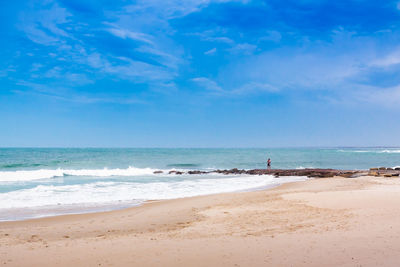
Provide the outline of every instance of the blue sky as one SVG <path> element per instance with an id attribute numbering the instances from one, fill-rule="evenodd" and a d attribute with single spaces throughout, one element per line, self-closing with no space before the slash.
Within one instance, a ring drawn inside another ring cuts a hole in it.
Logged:
<path id="1" fill-rule="evenodd" d="M 0 139 L 0 146 L 185 147 L 260 147 L 315 146 L 400 146 L 400 1 L 349 0 L 345 1 L 307 0 L 196 0 L 140 0 L 136 1 L 68 0 L 24 1 L 16 0 L 0 2 Z"/>

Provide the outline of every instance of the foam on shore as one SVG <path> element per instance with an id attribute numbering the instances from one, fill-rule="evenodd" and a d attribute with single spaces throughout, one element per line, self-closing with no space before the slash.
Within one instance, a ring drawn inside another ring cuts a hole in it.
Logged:
<path id="1" fill-rule="evenodd" d="M 87 210 L 94 209 L 104 206 L 110 206 L 114 205 L 117 208 L 122 203 L 139 204 L 147 200 L 164 199 L 171 199 L 211 194 L 249 190 L 275 186 L 283 183 L 306 180 L 308 177 L 289 177 L 275 178 L 269 175 L 256 176 L 240 175 L 227 175 L 216 178 L 213 174 L 213 177 L 207 176 L 199 176 L 195 178 L 185 179 L 173 182 L 172 181 L 143 183 L 136 182 L 99 182 L 83 184 L 57 186 L 53 185 L 39 185 L 35 187 L 26 189 L 12 191 L 0 194 L 0 220 L 8 220 L 15 210 L 22 214 L 21 210 L 26 209 L 33 209 L 52 210 L 51 215 L 57 212 L 57 207 L 59 207 L 59 214 L 63 214 L 63 207 L 70 206 L 76 207 L 75 210 L 83 209 Z"/>

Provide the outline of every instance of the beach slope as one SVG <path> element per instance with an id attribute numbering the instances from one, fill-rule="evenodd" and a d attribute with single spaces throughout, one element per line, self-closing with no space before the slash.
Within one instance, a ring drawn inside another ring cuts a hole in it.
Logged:
<path id="1" fill-rule="evenodd" d="M 400 178 L 361 177 L 357 178 L 340 178 L 316 179 L 283 185 L 269 190 L 222 194 L 164 201 L 150 202 L 142 206 L 123 210 L 93 214 L 71 215 L 15 222 L 0 222 L 0 264 L 4 266 L 361 266 L 397 266 L 400 258 Z"/>

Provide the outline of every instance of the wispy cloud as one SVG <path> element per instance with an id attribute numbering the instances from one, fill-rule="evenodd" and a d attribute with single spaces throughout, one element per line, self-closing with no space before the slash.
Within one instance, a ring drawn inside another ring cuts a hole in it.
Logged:
<path id="1" fill-rule="evenodd" d="M 172 39 L 165 35 L 155 37 L 147 32 L 152 33 L 152 29 L 147 30 L 141 29 L 135 30 L 135 21 L 123 19 L 131 13 L 116 12 L 93 25 L 89 25 L 93 22 L 80 22 L 74 13 L 61 6 L 56 2 L 36 4 L 31 12 L 25 11 L 21 12 L 19 26 L 29 39 L 38 45 L 35 54 L 31 53 L 33 60 L 43 61 L 43 54 L 40 50 L 46 51 L 48 57 L 55 60 L 51 64 L 33 65 L 30 70 L 32 79 L 43 82 L 43 79 L 59 79 L 61 84 L 63 79 L 69 84 L 79 86 L 90 84 L 94 81 L 86 75 L 94 70 L 104 75 L 112 76 L 135 83 L 150 83 L 149 88 L 171 84 L 177 75 L 180 66 L 184 61 L 180 56 L 182 52 L 180 48 L 174 45 Z M 122 40 L 118 43 L 113 42 L 105 33 Z M 129 48 L 133 41 L 138 44 Z M 90 76 L 99 76 L 93 72 Z M 122 46 L 124 50 L 118 49 L 118 46 Z M 157 23 L 152 26 L 157 28 Z"/>
<path id="2" fill-rule="evenodd" d="M 227 89 L 222 88 L 215 80 L 209 78 L 203 77 L 192 78 L 191 81 L 195 82 L 198 86 L 205 89 L 211 93 L 220 96 L 234 97 L 241 96 L 248 96 L 256 94 L 265 93 L 278 93 L 279 89 L 269 84 L 265 83 L 250 82 Z"/>
<path id="3" fill-rule="evenodd" d="M 257 48 L 257 46 L 255 45 L 250 44 L 246 43 L 239 43 L 241 44 L 237 44 L 231 48 L 228 49 L 229 52 L 235 54 L 239 54 L 250 55 L 254 53 L 254 52 Z"/>
<path id="4" fill-rule="evenodd" d="M 198 78 L 193 78 L 192 81 L 196 83 L 201 87 L 207 90 L 217 92 L 224 92 L 224 90 L 214 81 L 208 78 L 204 77 L 196 77 Z"/>
<path id="5" fill-rule="evenodd" d="M 265 35 L 259 38 L 260 40 L 265 41 L 269 41 L 276 42 L 276 43 L 280 42 L 282 38 L 282 34 L 278 31 L 270 30 L 268 31 L 267 31 Z"/>
<path id="6" fill-rule="evenodd" d="M 238 88 L 233 90 L 232 93 L 235 94 L 242 95 L 246 94 L 259 93 L 267 92 L 268 93 L 275 93 L 279 91 L 279 88 L 278 88 L 267 83 L 249 82 Z"/>
<path id="7" fill-rule="evenodd" d="M 398 47 L 394 49 L 390 52 L 388 54 L 378 58 L 372 62 L 371 61 L 371 65 L 382 67 L 386 67 L 398 64 L 400 64 L 400 47 Z"/>
<path id="8" fill-rule="evenodd" d="M 57 3 L 53 3 L 49 8 L 45 7 L 35 12 L 31 12 L 25 11 L 20 14 L 20 21 L 19 26 L 26 34 L 28 38 L 37 43 L 47 45 L 53 45 L 60 41 L 61 37 L 71 37 L 69 33 L 68 33 L 59 26 L 68 23 L 68 19 L 71 15 L 66 9 L 61 7 Z"/>
<path id="9" fill-rule="evenodd" d="M 31 68 L 30 70 L 31 72 L 35 72 L 39 70 L 44 67 L 44 65 L 39 63 L 33 63 Z"/>
<path id="10" fill-rule="evenodd" d="M 204 52 L 205 55 L 211 55 L 216 53 L 217 51 L 217 47 L 216 49 L 215 47 L 211 49 Z"/>
<path id="11" fill-rule="evenodd" d="M 191 36 L 196 36 L 200 38 L 200 40 L 207 42 L 212 42 L 225 44 L 232 45 L 236 42 L 227 36 L 228 30 L 224 28 L 216 27 L 217 28 L 210 29 L 200 32 L 192 32 L 186 33 L 186 35 Z"/>
<path id="12" fill-rule="evenodd" d="M 202 40 L 212 42 L 216 42 L 229 44 L 233 44 L 235 43 L 231 38 L 224 36 L 213 36 L 215 37 L 208 36 L 204 36 L 203 35 Z"/>
<path id="13" fill-rule="evenodd" d="M 139 84 L 148 89 L 177 90 L 181 82 L 199 76 L 190 80 L 199 88 L 226 96 L 253 94 L 290 93 L 294 91 L 335 91 L 346 95 L 346 90 L 354 93 L 364 90 L 368 86 L 385 90 L 386 94 L 394 93 L 399 82 L 396 77 L 400 70 L 400 50 L 398 44 L 400 34 L 396 29 L 394 20 L 397 2 L 393 1 L 390 7 L 370 2 L 361 6 L 354 0 L 349 1 L 349 7 L 359 7 L 359 14 L 365 14 L 374 9 L 383 19 L 375 24 L 356 13 L 356 19 L 348 20 L 349 16 L 340 5 L 323 1 L 318 4 L 308 1 L 302 1 L 297 4 L 287 3 L 290 9 L 274 0 L 267 5 L 254 1 L 204 0 L 169 0 L 165 1 L 145 0 L 101 6 L 97 3 L 83 3 L 83 12 L 81 6 L 53 0 L 33 3 L 19 14 L 18 28 L 31 43 L 22 45 L 19 54 L 7 64 L 14 67 L 14 73 L 28 73 L 24 79 L 36 83 L 44 83 L 56 81 L 60 84 L 87 90 L 101 80 Z M 338 17 L 329 17 L 321 23 L 314 16 L 328 7 L 334 9 Z M 22 55 L 27 55 L 26 64 L 18 64 Z M 5 77 L 11 74 L 3 70 L 0 76 Z M 309 7 L 309 12 L 303 13 L 304 7 Z"/>
<path id="14" fill-rule="evenodd" d="M 142 53 L 151 55 L 156 61 L 161 63 L 162 65 L 172 69 L 177 70 L 179 67 L 179 65 L 184 63 L 184 59 L 183 59 L 177 55 L 172 54 L 164 51 L 155 47 L 145 46 L 141 46 L 135 49 L 135 51 Z"/>
<path id="15" fill-rule="evenodd" d="M 146 104 L 146 102 L 136 97 L 132 96 L 112 96 L 108 95 L 103 97 L 98 94 L 94 95 L 86 94 L 81 93 L 83 92 L 75 92 L 69 88 L 54 84 L 48 85 L 44 85 L 42 84 L 21 80 L 16 83 L 19 86 L 26 87 L 34 90 L 24 90 L 14 89 L 13 92 L 17 94 L 24 95 L 32 95 L 41 96 L 61 101 L 74 103 L 85 104 L 96 104 L 100 103 L 119 104 Z"/>
<path id="16" fill-rule="evenodd" d="M 393 87 L 384 89 L 375 87 L 369 87 L 355 93 L 355 99 L 360 102 L 375 104 L 387 107 L 395 108 L 399 108 L 400 98 L 400 85 L 398 85 Z"/>
<path id="17" fill-rule="evenodd" d="M 172 19 L 185 16 L 191 13 L 197 12 L 206 7 L 210 4 L 215 3 L 226 3 L 230 2 L 247 3 L 251 0 L 187 0 L 183 1 L 179 0 L 168 0 L 164 1 L 152 0 L 138 0 L 135 4 L 127 6 L 125 9 L 126 11 L 138 13 L 149 12 L 149 10 L 154 14 L 164 19 Z"/>
<path id="18" fill-rule="evenodd" d="M 160 67 L 127 58 L 114 58 L 114 63 L 107 58 L 98 53 L 94 53 L 87 56 L 87 64 L 101 72 L 118 76 L 121 78 L 129 80 L 136 82 L 157 81 L 167 81 L 174 77 L 174 71 L 164 67 L 160 66 Z"/>
<path id="19" fill-rule="evenodd" d="M 108 28 L 107 31 L 114 35 L 123 39 L 129 38 L 130 39 L 146 43 L 152 45 L 155 43 L 151 40 L 152 38 L 153 37 L 149 35 L 144 33 L 137 32 L 133 32 L 129 30 L 125 29 L 115 28 L 115 25 L 109 24 L 110 26 L 114 26 L 114 28 Z"/>

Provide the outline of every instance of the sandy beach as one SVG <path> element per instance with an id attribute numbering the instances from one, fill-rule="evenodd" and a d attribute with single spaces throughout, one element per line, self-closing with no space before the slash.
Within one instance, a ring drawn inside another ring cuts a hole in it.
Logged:
<path id="1" fill-rule="evenodd" d="M 89 214 L 61 216 L 23 221 L 0 223 L 0 263 L 4 266 L 397 266 L 400 259 L 400 186 L 400 178 L 362 177 L 353 179 L 347 178 L 316 179 L 283 185 L 273 189 L 259 191 L 222 194 L 172 200 L 150 202 L 142 206 L 117 211 Z"/>

